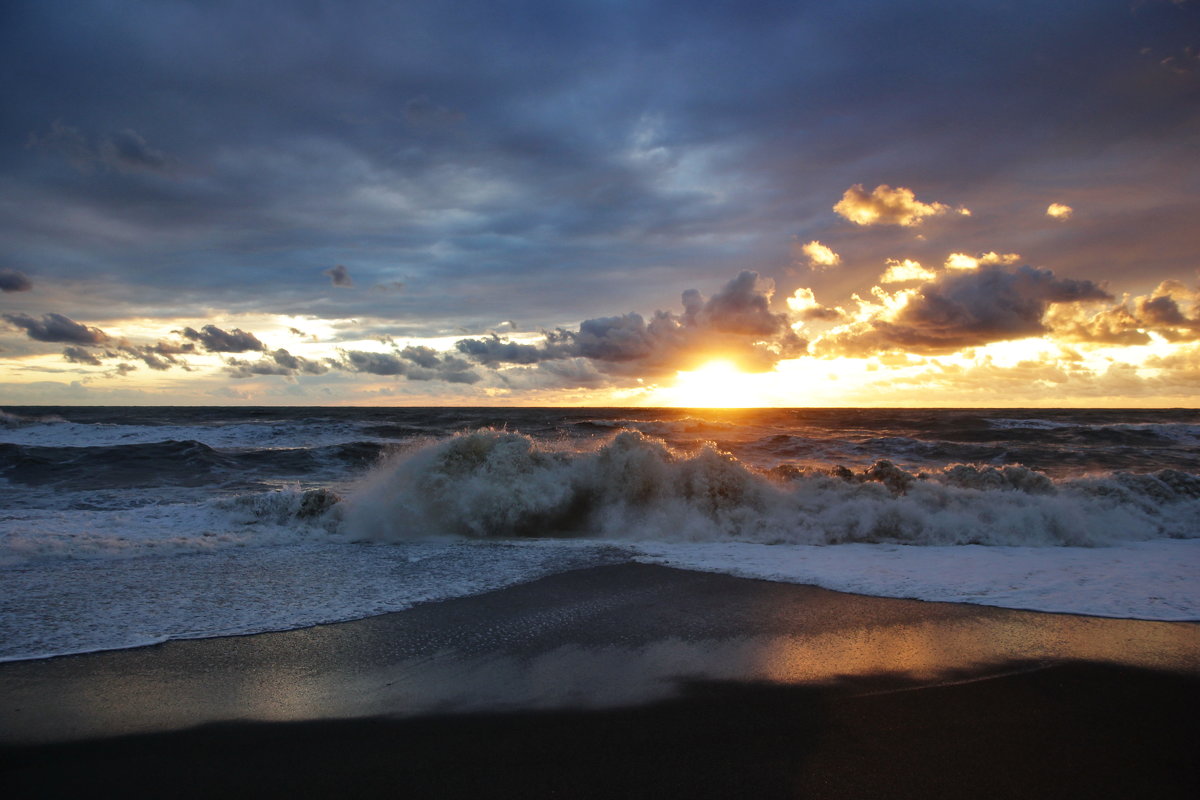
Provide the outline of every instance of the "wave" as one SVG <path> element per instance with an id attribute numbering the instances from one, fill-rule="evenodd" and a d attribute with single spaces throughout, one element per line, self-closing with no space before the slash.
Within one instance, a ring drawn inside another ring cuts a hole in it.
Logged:
<path id="1" fill-rule="evenodd" d="M 56 415 L 46 415 L 34 416 L 11 413 L 0 409 L 0 428 L 11 430 L 39 424 L 53 424 L 66 422 L 62 418 Z"/>
<path id="2" fill-rule="evenodd" d="M 343 530 L 354 537 L 397 540 L 435 536 L 500 537 L 578 537 L 636 540 L 833 544 L 865 541 L 921 545 L 1101 545 L 1158 538 L 1200 537 L 1200 476 L 1171 469 L 1148 474 L 1115 473 L 1060 481 L 1019 465 L 987 466 L 960 464 L 925 472 L 908 472 L 885 460 L 857 473 L 845 467 L 814 469 L 784 465 L 767 471 L 754 469 L 710 445 L 685 453 L 638 432 L 626 431 L 589 450 L 544 443 L 518 433 L 486 430 L 458 435 L 399 454 L 374 470 L 338 509 Z"/>
<path id="3" fill-rule="evenodd" d="M 1200 444 L 1200 425 L 1189 422 L 1119 422 L 1084 424 L 1077 421 L 1063 421 L 1039 419 L 1015 419 L 993 418 L 985 420 L 994 433 L 986 438 L 1007 440 L 1036 439 L 1066 443 L 1090 444 L 1099 446 L 1114 445 L 1145 446 L 1177 445 L 1192 446 Z"/>
<path id="4" fill-rule="evenodd" d="M 145 423 L 139 424 L 67 421 L 57 417 L 25 417 L 0 411 L 0 430 L 4 431 L 4 440 L 12 444 L 46 447 L 70 447 L 154 444 L 166 441 L 196 441 L 213 448 L 292 449 L 302 447 L 326 446 L 357 441 L 378 441 L 382 443 L 430 433 L 402 426 L 371 426 L 360 423 L 313 420 L 245 422 L 214 424 Z"/>
<path id="5" fill-rule="evenodd" d="M 196 440 L 168 441 L 83 447 L 39 446 L 0 443 L 0 476 L 12 484 L 94 490 L 164 486 L 198 487 L 237 479 L 254 481 L 273 476 L 296 476 L 323 470 L 364 469 L 376 463 L 388 447 L 376 442 L 360 441 L 310 448 L 281 448 L 222 451 Z"/>

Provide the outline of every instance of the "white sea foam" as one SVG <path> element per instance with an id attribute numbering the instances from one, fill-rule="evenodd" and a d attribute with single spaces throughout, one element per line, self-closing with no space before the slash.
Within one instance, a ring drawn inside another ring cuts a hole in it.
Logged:
<path id="1" fill-rule="evenodd" d="M 348 535 L 339 534 L 329 519 L 318 515 L 306 516 L 299 514 L 306 498 L 314 494 L 292 489 L 191 502 L 149 503 L 133 507 L 29 508 L 0 511 L 0 566 L 15 567 L 59 561 L 106 560 L 214 552 L 232 547 L 261 547 L 293 545 L 307 541 L 347 541 Z"/>
<path id="2" fill-rule="evenodd" d="M 62 561 L 40 564 L 38 569 L 0 568 L 0 662 L 151 644 L 171 639 L 198 638 L 288 629 L 364 617 L 408 608 L 415 604 L 488 591 L 568 569 L 612 561 L 610 549 L 601 544 L 433 542 L 386 545 L 351 544 L 312 540 L 284 546 L 215 549 L 207 553 L 143 555 L 139 558 Z"/>
<path id="3" fill-rule="evenodd" d="M 1200 619 L 1200 539 L 1125 543 L 1105 548 L 1037 547 L 915 547 L 892 545 L 849 544 L 835 547 L 771 546 L 729 542 L 697 544 L 639 543 L 637 561 L 760 579 L 817 585 L 833 590 L 879 596 L 977 604 L 1009 608 L 1127 618 L 1186 621 Z"/>
<path id="4" fill-rule="evenodd" d="M 1171 470 L 1154 475 L 1118 475 L 1058 482 L 1018 466 L 999 468 L 958 465 L 929 474 L 913 475 L 882 461 L 866 473 L 834 475 L 806 472 L 764 474 L 711 447 L 683 454 L 638 433 L 625 432 L 593 450 L 575 451 L 545 446 L 519 434 L 481 430 L 404 453 L 376 470 L 346 502 L 343 529 L 358 537 L 397 540 L 434 535 L 461 535 L 478 537 L 567 536 L 676 541 L 744 541 L 760 543 L 821 544 L 888 542 L 925 545 L 1092 546 L 1151 539 L 1200 537 L 1200 478 Z"/>
<path id="5" fill-rule="evenodd" d="M 0 661 L 142 645 L 173 639 L 252 633 L 354 619 L 500 588 L 566 570 L 630 560 L 882 596 L 969 603 L 1034 610 L 1157 620 L 1200 620 L 1200 540 L 1129 543 L 1107 548 L 987 547 L 912 547 L 882 544 L 823 546 L 714 543 L 446 540 L 381 544 L 347 543 L 310 538 L 283 546 L 216 548 L 208 552 L 145 554 L 139 558 L 43 561 L 34 568 L 0 568 Z"/>

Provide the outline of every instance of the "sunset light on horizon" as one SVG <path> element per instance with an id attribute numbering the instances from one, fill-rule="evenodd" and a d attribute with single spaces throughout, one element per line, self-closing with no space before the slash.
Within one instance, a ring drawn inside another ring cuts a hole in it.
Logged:
<path id="1" fill-rule="evenodd" d="M 0 207 L 0 400 L 9 405 L 620 405 L 1192 407 L 1200 387 L 1200 170 L 1194 157 L 1200 73 L 1189 32 L 1200 29 L 1195 2 L 1029 4 L 1023 12 L 982 5 L 877 2 L 852 15 L 819 5 L 688 5 L 549 4 L 524 27 L 485 3 L 470 25 L 434 4 L 351 4 L 333 21 L 324 11 L 289 9 L 287 27 L 222 6 L 127 4 L 139 14 L 22 3 L 4 27 L 6 74 L 24 74 L 2 116 L 6 204 Z M 724 379 L 706 379 L 717 361 L 732 365 Z M 269 33 L 274 45 L 236 58 Z M 754 69 L 741 53 L 773 66 Z"/>

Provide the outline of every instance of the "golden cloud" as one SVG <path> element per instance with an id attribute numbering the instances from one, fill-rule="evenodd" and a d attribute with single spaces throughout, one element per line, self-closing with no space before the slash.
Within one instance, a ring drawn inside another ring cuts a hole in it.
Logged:
<path id="1" fill-rule="evenodd" d="M 827 268 L 839 265 L 841 261 L 841 256 L 827 246 L 814 239 L 803 246 L 802 250 L 808 260 L 809 265 L 815 268 Z"/>
<path id="2" fill-rule="evenodd" d="M 953 253 L 948 256 L 944 265 L 946 269 L 971 270 L 977 269 L 982 265 L 1013 265 L 1020 261 L 1021 256 L 1015 253 L 999 254 L 993 251 L 989 251 L 978 256 L 971 256 L 965 253 Z"/>
<path id="3" fill-rule="evenodd" d="M 950 206 L 939 202 L 925 203 L 918 201 L 913 190 L 903 187 L 893 188 L 882 183 L 868 194 L 861 183 L 846 189 L 842 199 L 832 208 L 835 212 L 858 225 L 865 226 L 880 224 L 898 225 L 908 227 L 918 225 L 927 217 L 943 215 L 951 210 Z M 971 212 L 967 209 L 958 209 L 959 213 L 968 216 Z"/>
<path id="4" fill-rule="evenodd" d="M 900 260 L 896 259 L 887 259 L 886 263 L 888 267 L 887 271 L 880 277 L 880 282 L 885 284 L 918 281 L 929 281 L 935 279 L 937 274 L 922 266 L 919 262 L 909 259 Z"/>

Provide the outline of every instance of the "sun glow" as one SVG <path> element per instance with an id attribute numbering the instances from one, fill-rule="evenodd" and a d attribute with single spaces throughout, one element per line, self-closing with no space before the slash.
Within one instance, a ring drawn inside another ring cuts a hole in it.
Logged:
<path id="1" fill-rule="evenodd" d="M 671 405 L 696 408 L 733 408 L 756 407 L 764 404 L 754 376 L 740 371 L 729 361 L 713 361 L 694 371 L 679 371 L 674 386 L 664 392 Z"/>

